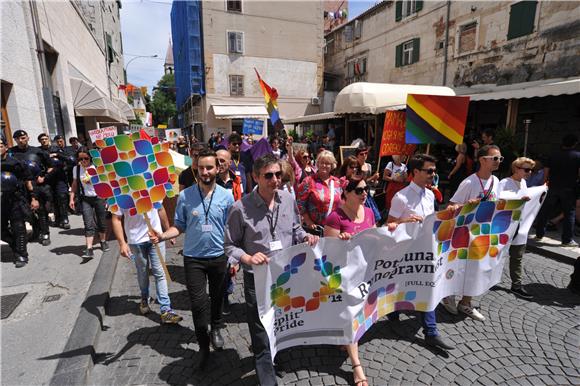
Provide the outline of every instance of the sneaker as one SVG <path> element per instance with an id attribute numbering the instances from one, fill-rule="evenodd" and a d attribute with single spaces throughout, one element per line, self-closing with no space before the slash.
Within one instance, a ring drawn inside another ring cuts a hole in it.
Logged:
<path id="1" fill-rule="evenodd" d="M 458 314 L 457 306 L 455 302 L 455 297 L 453 296 L 449 296 L 442 299 L 441 303 L 448 312 L 454 315 Z"/>
<path id="2" fill-rule="evenodd" d="M 106 240 L 104 240 L 100 242 L 101 248 L 103 252 L 106 252 L 110 250 L 108 243 Z"/>
<path id="3" fill-rule="evenodd" d="M 454 349 L 454 346 L 443 339 L 441 336 L 437 335 L 438 336 L 426 336 L 425 338 L 425 342 L 427 345 L 445 350 L 450 350 Z"/>
<path id="4" fill-rule="evenodd" d="M 65 221 L 64 221 L 60 224 L 59 225 L 60 228 L 67 230 L 69 230 L 71 227 L 68 221 L 69 220 Z"/>
<path id="5" fill-rule="evenodd" d="M 456 308 L 461 312 L 465 314 L 475 320 L 481 321 L 485 321 L 485 317 L 476 309 L 471 306 L 467 306 L 463 304 L 459 303 Z"/>
<path id="6" fill-rule="evenodd" d="M 561 246 L 564 247 L 579 247 L 579 244 L 574 240 L 572 240 L 566 243 L 562 242 Z"/>
<path id="7" fill-rule="evenodd" d="M 152 311 L 151 310 L 149 306 L 149 299 L 142 299 L 139 305 L 139 311 L 141 315 L 145 315 Z"/>
<path id="8" fill-rule="evenodd" d="M 533 296 L 529 293 L 520 285 L 521 286 L 512 286 L 510 290 L 513 294 L 520 298 L 528 300 L 533 298 Z"/>
<path id="9" fill-rule="evenodd" d="M 82 258 L 90 259 L 94 258 L 94 252 L 92 248 L 86 248 L 83 252 Z"/>
<path id="10" fill-rule="evenodd" d="M 165 312 L 161 314 L 161 320 L 162 324 L 176 324 L 183 320 L 183 318 L 172 311 L 171 310 Z"/>

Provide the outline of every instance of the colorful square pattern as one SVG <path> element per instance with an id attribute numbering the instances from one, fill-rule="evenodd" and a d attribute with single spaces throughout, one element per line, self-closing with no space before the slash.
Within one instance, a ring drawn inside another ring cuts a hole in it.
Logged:
<path id="1" fill-rule="evenodd" d="M 88 171 L 97 196 L 108 201 L 110 211 L 129 210 L 129 215 L 134 215 L 146 213 L 152 209 L 161 209 L 163 198 L 175 196 L 171 186 L 177 179 L 168 143 L 163 144 L 155 137 L 150 140 L 141 138 L 138 132 L 131 135 L 120 135 L 95 141 L 98 149 L 89 150 L 96 168 L 89 169 Z"/>

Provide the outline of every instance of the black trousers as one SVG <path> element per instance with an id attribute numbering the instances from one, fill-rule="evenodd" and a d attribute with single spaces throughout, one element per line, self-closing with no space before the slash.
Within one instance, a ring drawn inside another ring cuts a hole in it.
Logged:
<path id="1" fill-rule="evenodd" d="M 227 258 L 224 254 L 218 257 L 200 258 L 185 257 L 184 262 L 185 278 L 187 290 L 190 298 L 194 327 L 197 334 L 208 330 L 208 326 L 211 325 L 212 329 L 223 327 L 222 316 L 222 311 L 224 287 L 224 279 L 227 268 Z M 206 287 L 209 282 L 209 297 L 206 291 Z"/>
<path id="2" fill-rule="evenodd" d="M 15 254 L 28 258 L 27 247 L 27 238 L 25 224 L 25 220 L 30 212 L 28 205 L 24 196 L 19 193 L 14 192 L 8 193 L 4 192 L 1 197 L 1 236 L 2 240 L 8 243 Z"/>
<path id="3" fill-rule="evenodd" d="M 255 362 L 256 373 L 258 377 L 260 385 L 265 386 L 277 385 L 276 375 L 271 355 L 268 335 L 260 320 L 257 305 L 254 278 L 254 274 L 244 271 L 244 292 L 246 304 L 246 311 L 247 321 L 250 333 Z"/>
<path id="4" fill-rule="evenodd" d="M 34 235 L 43 234 L 49 234 L 49 224 L 47 204 L 49 203 L 53 203 L 54 201 L 50 185 L 46 184 L 40 185 L 35 185 L 35 190 L 39 203 L 39 207 L 36 212 L 38 216 L 38 221 L 32 221 L 32 225 L 34 229 Z"/>

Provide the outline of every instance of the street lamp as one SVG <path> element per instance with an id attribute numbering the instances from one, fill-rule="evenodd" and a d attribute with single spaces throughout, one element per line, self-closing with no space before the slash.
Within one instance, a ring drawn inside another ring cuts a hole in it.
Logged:
<path id="1" fill-rule="evenodd" d="M 130 64 L 135 60 L 141 58 L 158 58 L 158 55 L 156 54 L 154 55 L 140 55 L 136 56 L 129 60 L 125 66 L 124 70 L 125 72 L 125 83 L 127 83 L 127 71 Z"/>
<path id="2" fill-rule="evenodd" d="M 531 119 L 524 119 L 523 124 L 524 122 L 525 128 L 524 147 L 523 154 L 525 158 L 527 156 L 527 152 L 528 138 L 529 126 L 531 125 L 532 121 Z"/>

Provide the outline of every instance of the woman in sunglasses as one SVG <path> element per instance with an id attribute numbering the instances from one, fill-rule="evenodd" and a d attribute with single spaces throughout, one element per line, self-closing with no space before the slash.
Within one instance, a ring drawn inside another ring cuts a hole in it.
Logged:
<path id="1" fill-rule="evenodd" d="M 513 161 L 511 166 L 512 170 L 512 176 L 502 179 L 499 183 L 500 198 L 529 200 L 526 179 L 530 177 L 535 165 L 534 160 L 524 157 L 520 157 Z M 522 286 L 522 261 L 526 246 L 526 240 L 519 241 L 515 236 L 509 249 L 510 260 L 509 265 L 510 277 L 512 281 L 511 292 L 518 297 L 525 299 L 531 299 L 532 297 Z"/>
<path id="2" fill-rule="evenodd" d="M 349 178 L 354 178 L 360 179 L 365 177 L 365 173 L 364 173 L 357 157 L 353 156 L 349 156 L 343 164 L 340 169 L 340 181 L 343 186 Z M 377 222 L 381 219 L 381 215 L 376 203 L 371 195 L 369 193 L 365 202 L 365 206 L 372 210 L 374 215 Z"/>
<path id="3" fill-rule="evenodd" d="M 501 154 L 499 147 L 495 145 L 486 145 L 478 149 L 477 156 L 480 166 L 479 170 L 462 181 L 450 201 L 449 210 L 455 210 L 466 204 L 475 204 L 481 201 L 494 201 L 498 199 L 499 185 L 499 179 L 491 173 L 497 171 L 504 158 Z M 485 318 L 471 303 L 472 296 L 463 296 L 460 302 L 456 305 L 454 295 L 443 299 L 442 303 L 446 310 L 452 314 L 456 315 L 459 311 L 476 320 L 484 322 Z"/>
<path id="4" fill-rule="evenodd" d="M 69 204 L 70 208 L 74 211 L 77 204 L 82 205 L 82 214 L 85 230 L 86 248 L 83 253 L 82 257 L 86 259 L 90 259 L 94 257 L 93 246 L 94 235 L 98 232 L 100 239 L 101 248 L 103 252 L 108 251 L 109 247 L 106 238 L 106 214 L 105 201 L 98 197 L 92 184 L 90 181 L 90 177 L 87 171 L 95 166 L 92 165 L 92 160 L 87 149 L 81 148 L 77 153 L 78 165 L 74 166 L 73 171 L 73 184 L 72 182 Z M 75 204 L 75 196 L 79 196 L 80 200 Z"/>
<path id="5" fill-rule="evenodd" d="M 333 211 L 327 218 L 324 230 L 324 237 L 336 237 L 343 240 L 348 240 L 354 235 L 367 229 L 375 227 L 375 218 L 372 210 L 364 206 L 365 200 L 367 199 L 369 188 L 361 175 L 359 178 L 354 177 L 345 180 L 342 196 L 343 202 L 341 206 Z M 368 386 L 359 356 L 358 347 L 358 343 L 346 345 L 346 349 L 352 364 L 354 383 L 358 386 Z"/>

